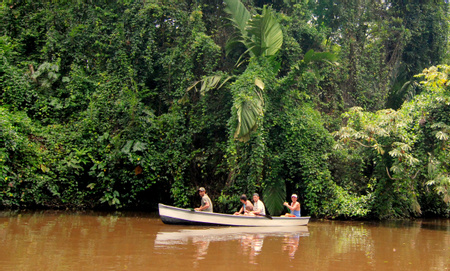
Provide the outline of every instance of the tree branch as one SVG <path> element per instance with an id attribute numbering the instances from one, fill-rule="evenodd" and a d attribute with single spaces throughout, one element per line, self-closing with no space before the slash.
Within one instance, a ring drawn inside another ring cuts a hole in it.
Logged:
<path id="1" fill-rule="evenodd" d="M 359 144 L 364 147 L 371 148 L 374 146 L 369 146 L 362 143 L 356 140 L 350 139 L 349 138 L 350 141 L 355 142 Z"/>
<path id="2" fill-rule="evenodd" d="M 419 168 L 418 170 L 412 178 L 413 179 L 415 179 L 420 171 L 421 171 L 422 168 Z M 424 165 L 424 167 L 425 167 L 425 166 Z"/>
<path id="3" fill-rule="evenodd" d="M 399 180 L 396 178 L 392 178 L 389 172 L 388 167 L 386 167 L 386 171 L 388 176 L 391 180 Z"/>

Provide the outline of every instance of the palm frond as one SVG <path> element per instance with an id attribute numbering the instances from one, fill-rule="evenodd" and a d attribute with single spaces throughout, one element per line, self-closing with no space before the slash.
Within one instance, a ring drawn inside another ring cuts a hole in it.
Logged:
<path id="1" fill-rule="evenodd" d="M 241 95 L 240 99 L 237 100 L 235 106 L 237 110 L 237 116 L 238 124 L 234 135 L 235 139 L 245 142 L 250 139 L 250 133 L 257 129 L 258 120 L 263 114 L 263 103 L 262 96 L 258 95 L 254 95 L 248 96 Z M 255 94 L 259 92 L 255 90 Z"/>
<path id="2" fill-rule="evenodd" d="M 268 186 L 263 190 L 263 194 L 265 205 L 267 208 L 268 212 L 272 215 L 281 215 L 284 209 L 283 202 L 285 201 L 286 197 L 286 188 L 284 180 L 278 180 L 277 182 L 272 184 Z"/>
<path id="3" fill-rule="evenodd" d="M 248 26 L 246 29 L 250 39 L 249 45 L 247 45 L 248 48 L 252 47 L 251 53 L 255 56 L 271 56 L 276 54 L 280 49 L 282 45 L 283 41 L 283 35 L 280 24 L 276 20 L 271 11 L 265 5 L 263 9 L 262 15 L 254 15 L 248 22 Z"/>
<path id="4" fill-rule="evenodd" d="M 186 91 L 190 91 L 190 90 L 195 88 L 197 91 L 197 85 L 200 84 L 200 94 L 204 95 L 205 93 L 206 92 L 212 89 L 216 88 L 220 89 L 226 82 L 232 78 L 231 76 L 227 76 L 227 77 L 220 75 L 211 75 L 213 76 L 209 76 L 205 77 L 201 80 L 194 82 L 191 86 L 186 89 Z M 218 84 L 222 81 L 220 85 Z M 224 79 L 223 81 L 221 80 Z"/>
<path id="5" fill-rule="evenodd" d="M 247 23 L 250 20 L 251 16 L 250 12 L 247 10 L 240 0 L 224 0 L 227 6 L 226 5 L 225 12 L 226 12 L 232 16 L 230 20 L 234 23 L 234 24 L 241 32 L 242 36 L 246 37 L 247 33 L 246 29 Z"/>

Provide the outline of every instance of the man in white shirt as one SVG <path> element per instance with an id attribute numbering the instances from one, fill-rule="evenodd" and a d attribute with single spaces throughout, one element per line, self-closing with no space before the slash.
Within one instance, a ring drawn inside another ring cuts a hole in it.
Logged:
<path id="1" fill-rule="evenodd" d="M 252 212 L 251 213 L 255 215 L 266 215 L 265 208 L 265 206 L 263 202 L 259 199 L 259 195 L 258 193 L 254 193 L 253 195 L 254 207 Z"/>

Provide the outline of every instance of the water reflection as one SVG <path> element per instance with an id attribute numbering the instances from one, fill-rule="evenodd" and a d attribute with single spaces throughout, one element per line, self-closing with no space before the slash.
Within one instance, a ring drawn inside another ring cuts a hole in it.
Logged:
<path id="1" fill-rule="evenodd" d="M 176 244 L 185 244 L 189 242 L 189 240 L 196 237 L 206 241 L 220 241 L 239 240 L 244 237 L 249 238 L 254 237 L 257 235 L 262 238 L 270 236 L 283 236 L 287 234 L 297 234 L 300 236 L 308 236 L 309 234 L 307 226 L 301 226 L 299 227 L 217 227 L 213 228 L 181 229 L 173 231 L 169 228 L 159 231 L 155 240 L 155 247 L 163 247 Z"/>
<path id="2" fill-rule="evenodd" d="M 299 243 L 300 235 L 298 234 L 294 234 L 289 236 L 285 235 L 285 237 L 283 241 L 283 247 L 282 245 L 283 251 L 288 251 L 288 256 L 289 254 L 290 259 L 294 259 L 295 255 L 296 251 L 297 253 Z"/>
<path id="3" fill-rule="evenodd" d="M 200 237 L 194 237 L 193 239 L 193 243 L 196 249 L 195 250 L 195 259 L 193 263 L 194 268 L 195 267 L 199 267 L 199 264 L 200 260 L 206 259 L 205 258 L 207 254 L 210 241 L 208 240 L 206 241 L 204 240 Z"/>
<path id="4" fill-rule="evenodd" d="M 199 229 L 184 229 L 173 231 L 159 231 L 154 242 L 155 249 L 172 249 L 181 245 L 188 245 L 193 244 L 195 248 L 194 259 L 195 257 L 194 266 L 198 266 L 199 261 L 205 259 L 210 243 L 237 241 L 239 246 L 236 253 L 237 257 L 243 257 L 247 259 L 249 264 L 258 264 L 257 256 L 261 254 L 263 250 L 264 240 L 268 238 L 284 238 L 284 242 L 279 246 L 280 251 L 288 251 L 290 259 L 294 259 L 299 243 L 300 237 L 309 236 L 308 228 L 305 226 L 301 227 L 234 227 Z"/>
<path id="5" fill-rule="evenodd" d="M 247 234 L 243 236 L 242 236 L 240 241 L 240 245 L 241 251 L 239 255 L 241 255 L 244 257 L 248 257 L 250 265 L 251 264 L 257 264 L 256 256 L 261 253 L 264 240 L 264 236 L 257 234 Z"/>

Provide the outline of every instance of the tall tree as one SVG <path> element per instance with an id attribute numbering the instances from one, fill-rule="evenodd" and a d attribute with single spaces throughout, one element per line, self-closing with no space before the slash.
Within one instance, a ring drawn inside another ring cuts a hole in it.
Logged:
<path id="1" fill-rule="evenodd" d="M 441 0 L 413 1 L 407 1 L 391 0 L 388 13 L 390 17 L 398 18 L 405 29 L 407 29 L 409 35 L 407 40 L 402 46 L 399 64 L 392 74 L 392 88 L 387 99 L 387 106 L 393 108 L 399 108 L 404 101 L 418 93 L 419 88 L 414 88 L 415 84 L 404 84 L 414 81 L 414 76 L 426 68 L 435 65 L 442 63 L 447 55 L 448 47 L 449 24 L 448 23 L 448 1 Z M 399 46 L 397 40 L 392 40 L 386 45 L 390 47 Z"/>

